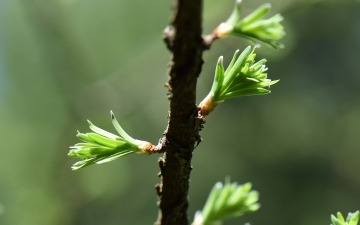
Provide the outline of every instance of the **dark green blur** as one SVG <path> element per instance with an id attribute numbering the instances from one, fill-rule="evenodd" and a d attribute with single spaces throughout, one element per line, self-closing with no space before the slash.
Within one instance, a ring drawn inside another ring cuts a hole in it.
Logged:
<path id="1" fill-rule="evenodd" d="M 0 225 L 138 225 L 153 224 L 157 216 L 155 184 L 159 181 L 157 159 L 160 155 L 147 156 L 134 154 L 103 165 L 94 165 L 79 171 L 71 171 L 71 165 L 77 161 L 67 156 L 69 146 L 77 143 L 76 131 L 90 132 L 86 119 L 109 131 L 114 132 L 109 111 L 113 110 L 122 126 L 132 137 L 156 143 L 166 128 L 168 104 L 166 97 L 167 66 L 170 55 L 162 41 L 162 31 L 169 21 L 172 1 L 78 0 L 0 0 Z M 255 190 L 259 191 L 261 207 L 258 212 L 225 223 L 229 225 L 237 225 L 249 222 L 253 225 L 317 225 L 330 223 L 330 214 L 353 212 L 360 208 L 360 1 L 340 0 L 270 0 L 273 6 L 270 16 L 280 12 L 285 18 L 283 24 L 287 33 L 283 41 L 286 47 L 282 50 L 274 50 L 264 46 L 257 51 L 257 60 L 266 57 L 269 78 L 280 82 L 272 87 L 269 95 L 231 99 L 218 106 L 209 117 L 201 134 L 204 140 L 195 150 L 191 180 L 189 213 L 192 219 L 196 210 L 202 209 L 210 190 L 217 181 L 224 181 L 226 174 L 239 183 L 251 182 Z M 210 90 L 218 57 L 223 54 L 227 66 L 237 48 L 243 49 L 249 44 L 241 38 L 232 37 L 216 42 L 204 56 L 205 63 L 198 84 L 198 104 Z M 233 0 L 205 0 L 204 13 L 204 33 L 209 33 L 229 16 L 233 6 Z M 242 13 L 247 14 L 265 2 L 261 0 L 244 0 Z"/>

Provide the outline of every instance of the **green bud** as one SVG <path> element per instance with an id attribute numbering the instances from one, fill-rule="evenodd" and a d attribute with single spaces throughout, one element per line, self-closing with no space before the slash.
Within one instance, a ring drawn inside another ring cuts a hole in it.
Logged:
<path id="1" fill-rule="evenodd" d="M 359 211 L 358 211 L 354 213 L 349 213 L 347 219 L 348 224 L 351 225 L 357 225 L 359 220 Z"/>
<path id="2" fill-rule="evenodd" d="M 239 23 L 233 30 L 233 34 L 238 35 L 243 35 L 253 39 L 256 39 L 264 42 L 270 45 L 275 48 L 281 48 L 284 46 L 276 41 L 282 38 L 285 34 L 283 27 L 280 23 L 283 19 L 283 18 L 280 14 L 276 14 L 276 15 L 268 19 L 261 20 L 257 20 L 251 23 Z"/>
<path id="3" fill-rule="evenodd" d="M 226 22 L 221 23 L 214 31 L 212 35 L 216 38 L 224 38 L 230 35 L 240 36 L 250 40 L 253 42 L 256 42 L 256 40 L 261 41 L 275 48 L 281 48 L 284 46 L 277 41 L 282 38 L 285 34 L 283 26 L 279 23 L 284 19 L 280 14 L 276 14 L 276 15 L 268 19 L 263 19 L 270 9 L 272 5 L 268 4 L 265 4 L 261 6 L 244 18 L 240 19 L 241 1 L 237 0 L 234 8 L 232 13 Z"/>
<path id="4" fill-rule="evenodd" d="M 227 179 L 224 185 L 220 182 L 216 183 L 209 195 L 208 199 L 202 211 L 203 212 L 197 212 L 195 219 L 196 224 L 208 225 L 217 224 L 224 220 L 237 217 L 247 213 L 256 211 L 260 206 L 257 202 L 258 200 L 258 192 L 254 191 L 251 191 L 251 184 L 249 183 L 243 185 L 239 185 L 235 182 L 231 183 L 229 179 Z"/>
<path id="5" fill-rule="evenodd" d="M 151 143 L 134 139 L 127 134 L 122 128 L 116 119 L 113 113 L 111 111 L 111 117 L 113 125 L 120 135 L 120 136 L 115 135 L 100 128 L 96 126 L 89 121 L 88 122 L 90 129 L 95 133 L 82 133 L 78 132 L 77 137 L 84 143 L 78 143 L 70 147 L 70 152 L 69 150 L 68 156 L 75 158 L 80 158 L 81 160 L 73 165 L 72 168 L 73 170 L 77 170 L 90 165 L 95 164 L 100 164 L 112 161 L 123 156 L 130 154 L 135 152 L 145 154 L 149 154 L 148 150 L 152 147 Z"/>
<path id="6" fill-rule="evenodd" d="M 336 217 L 333 215 L 331 215 L 331 217 L 332 225 L 356 225 L 358 224 L 359 216 L 359 211 L 358 211 L 354 213 L 349 213 L 347 217 L 346 221 L 340 212 L 337 213 L 337 217 Z"/>
<path id="7" fill-rule="evenodd" d="M 222 63 L 223 59 L 220 57 L 216 67 L 215 77 L 211 91 L 208 95 L 199 105 L 200 113 L 205 116 L 209 114 L 217 105 L 227 99 L 237 97 L 255 95 L 261 95 L 270 93 L 270 86 L 278 82 L 280 80 L 273 80 L 267 79 L 267 68 L 265 64 L 266 60 L 265 59 L 255 62 L 255 48 L 251 49 L 250 45 L 237 57 L 239 52 L 237 49 L 232 60 L 225 72 Z"/>

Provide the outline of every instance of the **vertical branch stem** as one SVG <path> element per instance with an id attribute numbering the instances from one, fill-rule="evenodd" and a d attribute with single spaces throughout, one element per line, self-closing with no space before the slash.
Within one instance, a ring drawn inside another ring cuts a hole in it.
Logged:
<path id="1" fill-rule="evenodd" d="M 202 63 L 202 54 L 205 49 L 204 42 L 202 38 L 202 0 L 177 0 L 174 6 L 174 16 L 170 26 L 165 29 L 165 41 L 169 50 L 173 53 L 169 71 L 170 78 L 167 84 L 169 91 L 170 109 L 168 126 L 161 141 L 162 146 L 165 153 L 163 157 L 159 159 L 161 183 L 156 186 L 159 199 L 159 216 L 156 225 L 186 225 L 190 223 L 187 215 L 189 182 L 191 167 L 191 159 L 195 144 L 198 139 L 199 125 L 197 116 L 196 97 L 196 87 L 197 79 L 201 71 Z"/>

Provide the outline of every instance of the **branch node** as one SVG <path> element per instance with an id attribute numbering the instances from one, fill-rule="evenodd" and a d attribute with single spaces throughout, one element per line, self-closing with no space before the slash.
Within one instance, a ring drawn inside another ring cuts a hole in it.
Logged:
<path id="1" fill-rule="evenodd" d="M 175 35 L 176 32 L 174 27 L 169 25 L 169 26 L 166 27 L 163 32 L 163 39 L 166 44 L 167 48 L 172 52 L 173 52 L 173 47 L 174 43 Z"/>
<path id="2" fill-rule="evenodd" d="M 204 36 L 203 37 L 203 43 L 205 50 L 209 50 L 213 42 L 219 38 L 217 37 L 216 33 L 212 32 L 214 33 Z"/>

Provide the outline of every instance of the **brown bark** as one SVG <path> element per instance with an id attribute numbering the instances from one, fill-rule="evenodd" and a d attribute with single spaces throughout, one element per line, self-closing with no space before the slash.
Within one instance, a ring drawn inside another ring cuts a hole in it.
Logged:
<path id="1" fill-rule="evenodd" d="M 191 159 L 195 144 L 200 140 L 198 133 L 201 128 L 202 120 L 198 116 L 198 110 L 196 104 L 196 87 L 197 79 L 201 71 L 202 63 L 202 53 L 206 49 L 202 35 L 202 0 L 178 0 L 173 8 L 174 14 L 171 25 L 166 28 L 164 32 L 164 39 L 169 50 L 173 53 L 169 71 L 169 80 L 166 85 L 169 90 L 170 109 L 168 126 L 160 143 L 164 156 L 159 159 L 161 183 L 156 186 L 159 200 L 159 215 L 155 225 L 185 225 L 189 224 L 189 219 L 187 214 L 189 181 L 191 168 Z"/>

